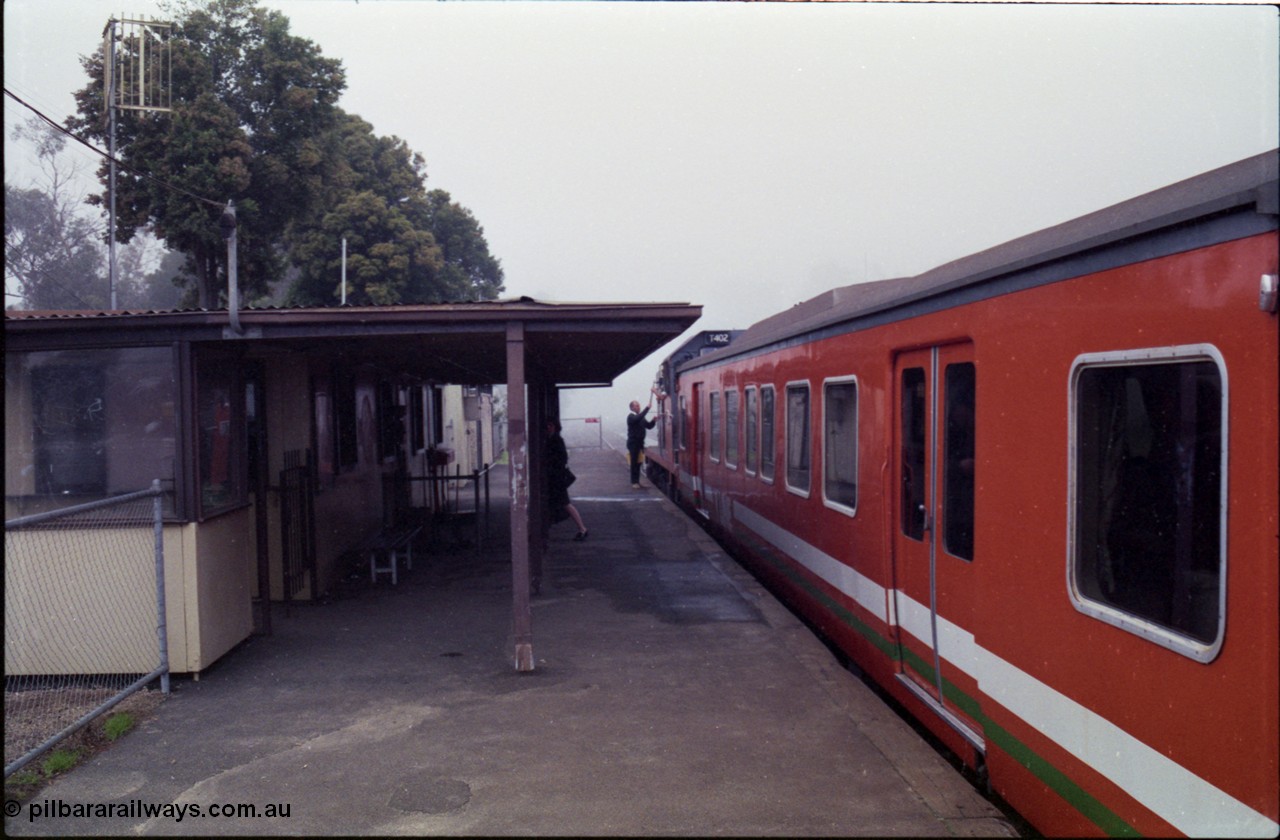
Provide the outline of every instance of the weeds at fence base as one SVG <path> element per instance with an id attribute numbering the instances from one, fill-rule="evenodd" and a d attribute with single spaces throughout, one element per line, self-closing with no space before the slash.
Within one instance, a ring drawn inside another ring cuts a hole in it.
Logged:
<path id="1" fill-rule="evenodd" d="M 49 781 L 99 753 L 150 716 L 165 696 L 159 690 L 142 690 L 130 696 L 77 732 L 60 742 L 43 757 L 5 779 L 5 798 L 24 802 L 41 790 Z M 48 723 L 38 714 L 24 714 L 24 710 L 54 708 L 56 714 L 78 716 L 90 711 L 114 693 L 105 689 L 49 689 L 35 692 L 29 691 L 5 694 L 5 760 L 30 748 L 31 732 L 47 731 Z M 34 694 L 46 695 L 39 698 L 28 696 Z"/>

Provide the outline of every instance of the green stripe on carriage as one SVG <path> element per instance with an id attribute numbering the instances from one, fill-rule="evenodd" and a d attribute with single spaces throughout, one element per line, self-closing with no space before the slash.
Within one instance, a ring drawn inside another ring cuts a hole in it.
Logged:
<path id="1" fill-rule="evenodd" d="M 1142 835 L 1114 812 L 1082 788 L 1068 776 L 984 713 L 978 700 L 944 677 L 943 691 L 946 698 L 983 728 L 984 737 L 1024 767 L 1107 835 L 1115 837 L 1138 837 Z M 867 640 L 887 658 L 911 668 L 931 683 L 937 683 L 936 671 L 932 663 L 885 637 L 803 576 L 771 546 L 735 522 L 733 536 L 755 556 L 764 561 L 848 627 Z"/>

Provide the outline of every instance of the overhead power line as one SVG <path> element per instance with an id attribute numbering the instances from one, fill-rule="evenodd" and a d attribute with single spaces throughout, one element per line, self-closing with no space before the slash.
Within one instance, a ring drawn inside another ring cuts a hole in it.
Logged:
<path id="1" fill-rule="evenodd" d="M 55 130 L 85 147 L 105 160 L 112 161 L 126 171 L 138 177 L 143 178 L 165 188 L 221 210 L 226 203 L 203 197 L 144 172 L 133 168 L 70 131 L 5 87 L 3 92 L 13 100 L 29 110 Z"/>

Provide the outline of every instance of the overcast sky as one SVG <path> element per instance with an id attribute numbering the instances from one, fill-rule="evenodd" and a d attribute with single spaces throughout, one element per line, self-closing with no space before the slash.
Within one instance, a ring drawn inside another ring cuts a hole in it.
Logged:
<path id="1" fill-rule="evenodd" d="M 290 19 L 293 31 L 344 63 L 349 85 L 340 105 L 425 155 L 430 187 L 444 189 L 475 214 L 505 271 L 507 294 L 556 301 L 688 301 L 705 307 L 698 329 L 740 328 L 833 286 L 912 274 L 1278 145 L 1278 10 L 1267 6 L 462 2 L 411 0 L 266 0 Z M 110 16 L 165 18 L 154 2 L 134 2 L 126 9 L 95 0 L 4 0 L 4 86 L 61 122 L 75 107 L 70 93 L 86 81 L 78 57 L 93 51 Z M 627 400 L 647 393 L 657 358 L 624 375 L 613 391 L 566 395 L 565 417 L 624 414 Z M 6 181 L 22 183 L 26 154 L 7 139 L 24 110 L 5 97 Z"/>

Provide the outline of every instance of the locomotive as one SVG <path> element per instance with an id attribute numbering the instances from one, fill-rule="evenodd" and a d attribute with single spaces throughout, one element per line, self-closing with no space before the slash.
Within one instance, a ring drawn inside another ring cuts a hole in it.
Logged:
<path id="1" fill-rule="evenodd" d="M 661 428 L 647 465 L 652 478 L 731 549 L 734 555 L 1038 829 L 1050 835 L 1275 836 L 1280 828 L 1280 443 L 1280 364 L 1277 151 L 1246 159 L 910 277 L 836 288 L 724 338 L 723 346 L 682 347 L 659 371 Z"/>

